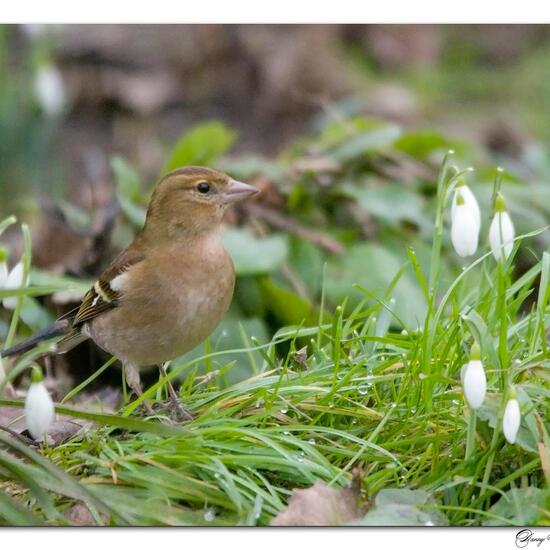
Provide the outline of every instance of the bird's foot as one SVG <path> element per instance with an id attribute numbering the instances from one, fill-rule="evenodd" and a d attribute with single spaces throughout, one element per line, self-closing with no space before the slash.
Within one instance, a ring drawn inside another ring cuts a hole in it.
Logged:
<path id="1" fill-rule="evenodd" d="M 194 418 L 190 411 L 183 407 L 180 402 L 176 399 L 169 398 L 168 407 L 170 417 L 174 422 L 179 423 L 185 421 L 192 421 Z"/>

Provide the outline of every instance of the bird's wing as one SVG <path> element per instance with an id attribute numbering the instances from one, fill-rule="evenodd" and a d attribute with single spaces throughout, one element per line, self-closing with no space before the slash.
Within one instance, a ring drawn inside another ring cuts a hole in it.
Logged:
<path id="1" fill-rule="evenodd" d="M 120 254 L 112 263 L 109 267 L 99 278 L 91 289 L 85 295 L 73 321 L 73 328 L 79 327 L 84 323 L 109 310 L 117 306 L 119 302 L 121 292 L 112 283 L 114 279 L 124 273 L 132 266 L 144 260 L 144 255 L 140 253 L 128 249 Z"/>

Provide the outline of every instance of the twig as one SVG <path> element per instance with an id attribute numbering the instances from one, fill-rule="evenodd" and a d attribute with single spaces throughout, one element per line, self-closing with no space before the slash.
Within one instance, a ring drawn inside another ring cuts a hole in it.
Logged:
<path id="1" fill-rule="evenodd" d="M 290 233 L 294 234 L 311 242 L 333 254 L 339 254 L 343 253 L 345 249 L 343 245 L 331 237 L 324 234 L 303 226 L 281 213 L 257 204 L 248 204 L 244 207 L 248 213 L 262 219 L 271 225 Z"/>

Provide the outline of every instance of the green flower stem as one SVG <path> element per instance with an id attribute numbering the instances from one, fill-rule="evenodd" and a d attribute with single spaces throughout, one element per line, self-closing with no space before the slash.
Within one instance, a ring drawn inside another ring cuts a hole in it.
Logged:
<path id="1" fill-rule="evenodd" d="M 23 286 L 25 286 L 28 280 L 30 272 L 31 256 L 31 243 L 30 232 L 27 224 L 22 224 L 22 229 L 24 245 L 23 260 Z M 13 313 L 8 333 L 4 345 L 4 349 L 7 349 L 12 346 L 16 333 L 23 301 L 25 295 L 19 295 L 17 299 L 16 306 Z"/>
<path id="2" fill-rule="evenodd" d="M 468 462 L 471 458 L 473 454 L 475 446 L 476 425 L 477 421 L 477 414 L 474 409 L 470 409 L 468 428 L 466 449 L 465 456 L 465 461 Z"/>

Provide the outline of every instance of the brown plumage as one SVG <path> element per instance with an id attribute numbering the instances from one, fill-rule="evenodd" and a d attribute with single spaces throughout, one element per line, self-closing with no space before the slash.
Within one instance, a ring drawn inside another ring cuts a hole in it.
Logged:
<path id="1" fill-rule="evenodd" d="M 223 214 L 228 205 L 257 193 L 254 187 L 233 180 L 225 174 L 203 167 L 185 167 L 170 173 L 159 182 L 151 198 L 144 227 L 127 249 L 120 253 L 85 296 L 72 322 L 58 320 L 50 331 L 6 351 L 2 355 L 18 353 L 55 334 L 65 334 L 58 342 L 59 352 L 67 351 L 86 338 L 90 338 L 105 350 L 119 358 L 124 365 L 128 383 L 137 394 L 141 393 L 138 369 L 157 364 L 163 373 L 162 364 L 191 350 L 208 336 L 217 326 L 230 304 L 234 287 L 234 271 L 232 261 L 223 246 L 221 226 Z M 176 399 L 173 388 L 169 386 L 171 398 Z"/>

